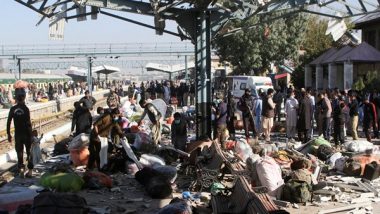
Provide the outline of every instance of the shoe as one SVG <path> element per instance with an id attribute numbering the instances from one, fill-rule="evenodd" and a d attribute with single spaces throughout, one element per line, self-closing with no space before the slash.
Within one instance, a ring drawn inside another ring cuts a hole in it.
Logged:
<path id="1" fill-rule="evenodd" d="M 20 178 L 24 178 L 25 176 L 24 172 L 24 168 L 21 168 L 19 171 L 19 176 Z"/>
<path id="2" fill-rule="evenodd" d="M 33 177 L 31 168 L 29 171 L 28 169 L 28 171 L 25 175 L 26 178 L 32 178 Z"/>

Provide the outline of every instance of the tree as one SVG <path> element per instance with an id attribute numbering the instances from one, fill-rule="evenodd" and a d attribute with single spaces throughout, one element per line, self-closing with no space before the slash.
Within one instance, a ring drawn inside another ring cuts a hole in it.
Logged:
<path id="1" fill-rule="evenodd" d="M 243 21 L 239 20 L 234 20 L 221 31 L 225 33 L 233 29 L 240 28 L 243 30 L 231 35 L 218 37 L 214 40 L 213 44 L 217 54 L 221 61 L 228 61 L 233 67 L 234 74 L 251 74 L 253 70 L 255 75 L 259 75 L 269 69 L 271 63 L 280 64 L 285 60 L 297 60 L 305 31 L 305 15 L 300 13 L 272 20 L 275 17 L 279 17 L 284 15 L 285 11 L 281 11 L 270 14 L 266 14 L 259 16 L 254 16 L 247 20 Z"/>
<path id="2" fill-rule="evenodd" d="M 354 83 L 352 88 L 355 90 L 362 91 L 369 91 L 378 90 L 380 83 L 380 79 L 378 78 L 378 74 L 376 70 L 374 71 L 367 71 L 365 75 L 361 76 L 358 77 L 356 82 Z"/>
<path id="3" fill-rule="evenodd" d="M 301 44 L 301 48 L 304 52 L 304 54 L 300 56 L 298 65 L 292 75 L 292 81 L 294 85 L 299 88 L 304 87 L 304 73 L 305 65 L 309 63 L 328 49 L 334 46 L 334 41 L 330 35 L 325 35 L 327 27 L 328 21 L 325 19 L 321 19 L 317 16 L 312 15 L 308 16 L 306 28 L 305 37 Z"/>

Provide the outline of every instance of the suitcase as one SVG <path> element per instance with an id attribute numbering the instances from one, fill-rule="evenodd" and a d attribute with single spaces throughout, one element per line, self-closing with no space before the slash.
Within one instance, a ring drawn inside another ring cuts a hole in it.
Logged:
<path id="1" fill-rule="evenodd" d="M 371 181 L 379 177 L 380 175 L 380 164 L 379 164 L 375 161 L 374 161 L 370 163 L 365 165 L 365 167 L 363 177 L 364 178 Z"/>

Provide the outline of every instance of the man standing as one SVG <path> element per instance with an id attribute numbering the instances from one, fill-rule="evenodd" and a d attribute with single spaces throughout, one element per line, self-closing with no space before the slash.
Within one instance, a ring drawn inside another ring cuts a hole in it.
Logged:
<path id="1" fill-rule="evenodd" d="M 285 106 L 286 126 L 287 136 L 289 140 L 294 140 L 296 133 L 297 117 L 297 113 L 299 105 L 297 98 L 296 100 L 294 91 L 290 91 L 290 95 L 288 99 L 287 98 Z"/>
<path id="2" fill-rule="evenodd" d="M 225 132 L 227 128 L 227 105 L 223 98 L 223 97 L 220 93 L 217 98 L 218 105 L 216 111 L 216 120 L 217 138 L 218 138 L 220 143 L 223 143 L 226 139 L 223 138 Z"/>
<path id="3" fill-rule="evenodd" d="M 195 83 L 193 80 L 190 85 L 189 93 L 190 99 L 190 105 L 195 105 Z"/>
<path id="4" fill-rule="evenodd" d="M 270 133 L 273 126 L 273 120 L 275 112 L 274 113 L 275 105 L 272 99 L 274 91 L 274 90 L 270 88 L 270 89 L 267 90 L 267 94 L 263 100 L 262 122 L 263 132 L 263 133 L 265 137 L 265 141 L 268 142 L 270 142 Z"/>
<path id="5" fill-rule="evenodd" d="M 85 96 L 79 100 L 79 104 L 83 104 L 83 107 L 86 108 L 91 111 L 92 109 L 93 111 L 93 107 L 96 103 L 97 102 L 95 98 L 91 96 L 88 90 L 85 91 Z"/>
<path id="6" fill-rule="evenodd" d="M 164 93 L 163 92 L 164 96 L 164 100 L 167 105 L 169 104 L 171 96 L 171 92 L 173 93 L 174 90 L 171 90 L 171 89 L 168 84 L 168 82 L 165 82 L 163 87 Z"/>
<path id="7" fill-rule="evenodd" d="M 183 106 L 188 106 L 189 90 L 189 86 L 187 82 L 183 83 L 183 92 L 184 90 L 183 97 Z"/>
<path id="8" fill-rule="evenodd" d="M 298 120 L 297 125 L 299 136 L 299 140 L 305 143 L 310 139 L 309 132 L 308 132 L 311 127 L 311 122 L 313 112 L 312 111 L 312 103 L 308 93 L 304 89 L 301 91 L 302 97 L 299 104 L 299 116 Z"/>
<path id="9" fill-rule="evenodd" d="M 242 111 L 243 125 L 244 125 L 245 135 L 248 140 L 249 136 L 249 131 L 251 127 L 253 130 L 253 137 L 256 138 L 257 136 L 256 130 L 253 118 L 254 116 L 252 111 L 254 106 L 254 104 L 253 99 L 251 95 L 251 91 L 248 87 L 245 91 L 244 95 L 239 99 L 238 106 L 239 110 Z"/>
<path id="10" fill-rule="evenodd" d="M 378 124 L 377 125 L 378 129 L 380 126 L 380 116 L 379 118 L 380 110 L 380 96 L 378 92 L 376 90 L 374 93 L 373 100 L 374 101 L 372 101 L 375 106 L 376 110 L 377 117 L 377 121 L 374 122 Z M 375 134 L 375 138 L 379 138 L 380 137 L 379 134 L 379 130 L 377 130 Z"/>
<path id="11" fill-rule="evenodd" d="M 318 96 L 322 102 L 321 105 L 321 109 L 320 109 L 322 116 L 322 132 L 325 140 L 329 141 L 330 139 L 330 125 L 332 109 L 331 103 L 327 96 L 326 95 L 325 91 L 324 93 L 320 93 Z"/>
<path id="12" fill-rule="evenodd" d="M 76 129 L 74 136 L 76 136 L 82 133 L 89 134 L 90 134 L 91 130 L 92 122 L 92 118 L 91 113 L 90 113 L 88 108 L 84 107 L 82 107 L 80 102 L 75 102 L 74 105 L 75 109 L 73 113 L 72 123 L 71 132 L 73 132 L 75 127 L 75 131 Z"/>
<path id="13" fill-rule="evenodd" d="M 373 103 L 369 102 L 369 100 L 367 96 L 364 97 L 363 110 L 364 115 L 363 120 L 363 130 L 366 136 L 367 140 L 367 141 L 371 142 L 371 137 L 370 130 L 372 126 L 373 128 L 373 132 L 376 133 L 377 131 L 377 115 L 376 111 L 375 106 Z"/>
<path id="14" fill-rule="evenodd" d="M 160 121 L 162 117 L 161 113 L 158 110 L 152 103 L 147 103 L 146 100 L 141 100 L 139 104 L 143 109 L 144 107 L 144 111 L 139 121 L 138 122 L 139 125 L 146 115 L 148 115 L 148 117 L 153 125 L 152 127 L 153 137 L 153 141 L 156 145 L 157 144 L 161 141 L 161 125 Z"/>
<path id="15" fill-rule="evenodd" d="M 257 134 L 257 136 L 261 136 L 262 132 L 262 101 L 263 99 L 266 95 L 264 91 L 260 90 L 258 91 L 258 95 L 254 101 L 254 107 L 255 121 L 255 126 Z"/>
<path id="16" fill-rule="evenodd" d="M 111 88 L 110 91 L 110 93 L 107 99 L 107 104 L 110 110 L 114 109 L 119 107 L 120 102 L 120 98 L 116 93 L 114 88 Z"/>
<path id="17" fill-rule="evenodd" d="M 284 98 L 284 96 L 281 90 L 281 87 L 279 87 L 275 90 L 277 90 L 273 97 L 273 101 L 275 104 L 274 119 L 275 121 L 277 117 L 277 121 L 280 122 L 281 120 L 281 106 L 283 102 Z"/>
<path id="18" fill-rule="evenodd" d="M 88 170 L 92 170 L 94 166 L 95 162 L 99 170 L 101 170 L 103 166 L 107 164 L 108 137 L 112 130 L 122 138 L 124 134 L 118 123 L 118 117 L 120 113 L 118 109 L 113 109 L 110 113 L 104 114 L 94 123 L 93 129 L 90 136 L 89 150 L 90 154 L 87 167 Z"/>
<path id="19" fill-rule="evenodd" d="M 26 176 L 31 177 L 32 175 L 33 163 L 30 158 L 30 154 L 32 135 L 32 129 L 29 108 L 25 104 L 26 93 L 24 89 L 16 89 L 15 91 L 16 101 L 16 105 L 10 109 L 7 121 L 7 128 L 8 142 L 12 143 L 11 126 L 12 119 L 14 123 L 15 145 L 15 149 L 17 154 L 18 164 L 18 169 L 20 174 L 20 178 L 24 176 L 24 171 L 25 165 L 23 164 L 23 160 L 24 146 L 25 146 L 27 157 L 28 162 L 27 166 L 28 168 L 28 172 Z"/>
<path id="20" fill-rule="evenodd" d="M 233 96 L 231 92 L 228 93 L 227 102 L 227 128 L 232 139 L 235 140 L 235 131 L 234 122 L 235 118 L 236 104 L 234 100 Z"/>
<path id="21" fill-rule="evenodd" d="M 356 92 L 352 92 L 349 97 L 349 109 L 350 107 L 349 113 L 351 124 L 351 135 L 353 139 L 354 140 L 358 140 L 358 136 L 357 132 L 359 117 L 359 106 L 356 96 L 357 98 Z"/>

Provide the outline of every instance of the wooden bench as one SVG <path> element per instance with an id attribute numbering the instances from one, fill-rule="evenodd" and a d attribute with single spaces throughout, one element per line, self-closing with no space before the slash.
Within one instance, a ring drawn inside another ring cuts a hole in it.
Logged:
<path id="1" fill-rule="evenodd" d="M 212 196 L 211 201 L 211 205 L 213 209 L 213 213 L 218 214 L 256 214 L 289 214 L 287 211 L 279 209 L 274 203 L 270 196 L 263 192 L 254 192 L 250 186 L 247 180 L 242 176 L 238 176 L 235 183 L 234 187 L 232 189 L 231 194 L 227 196 L 221 195 Z"/>
<path id="2" fill-rule="evenodd" d="M 252 203 L 253 199 L 252 195 L 249 194 L 249 191 L 246 186 L 242 177 L 237 177 L 237 178 L 233 187 L 230 195 L 226 196 L 222 195 L 211 196 L 211 204 L 213 211 L 213 213 L 218 214 L 225 214 L 230 213 L 228 214 L 248 213 L 248 208 L 250 203 Z"/>
<path id="3" fill-rule="evenodd" d="M 245 177 L 241 177 L 241 179 L 245 186 L 247 186 L 249 193 L 248 193 L 253 199 L 252 203 L 249 204 L 247 208 L 247 213 L 261 213 L 280 214 L 290 214 L 286 211 L 281 209 L 276 205 L 272 199 L 267 193 L 267 188 L 265 187 L 252 188 L 249 181 Z"/>
<path id="4" fill-rule="evenodd" d="M 220 146 L 217 142 L 213 142 L 208 152 L 204 156 L 205 158 L 197 163 L 197 185 L 199 185 L 201 189 L 205 188 L 207 189 L 211 187 L 212 183 L 217 182 L 219 182 L 224 177 L 224 173 L 223 168 L 225 167 L 225 163 L 226 161 L 222 153 Z"/>

